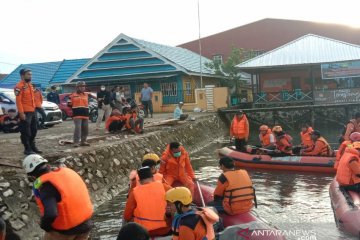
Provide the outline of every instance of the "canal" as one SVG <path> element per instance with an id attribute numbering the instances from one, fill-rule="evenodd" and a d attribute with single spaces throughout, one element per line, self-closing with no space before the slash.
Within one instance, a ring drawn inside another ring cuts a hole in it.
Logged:
<path id="1" fill-rule="evenodd" d="M 340 232 L 337 228 L 335 224 L 328 191 L 331 182 L 334 176 L 327 174 L 304 173 L 250 169 L 248 169 L 256 189 L 256 193 L 258 202 L 258 208 L 254 211 L 271 225 L 281 230 L 288 231 L 298 231 L 297 235 L 291 235 L 286 239 L 352 239 L 352 237 Z M 106 204 L 99 207 L 95 217 L 95 230 L 93 235 L 94 239 L 115 239 L 122 223 L 121 222 L 122 213 L 124 209 L 126 201 L 126 193 L 124 193 Z M 223 141 L 216 141 L 201 151 L 191 155 L 192 164 L 196 173 L 197 178 L 203 183 L 210 185 L 215 186 L 218 177 L 221 173 L 218 167 L 218 161 L 216 150 L 225 145 L 218 142 L 225 142 Z M 337 136 L 338 130 L 331 133 L 329 141 L 335 144 Z M 306 232 L 314 236 L 313 238 L 306 238 Z M 255 142 L 256 138 L 253 135 L 251 142 Z M 296 137 L 296 133 L 291 134 Z"/>

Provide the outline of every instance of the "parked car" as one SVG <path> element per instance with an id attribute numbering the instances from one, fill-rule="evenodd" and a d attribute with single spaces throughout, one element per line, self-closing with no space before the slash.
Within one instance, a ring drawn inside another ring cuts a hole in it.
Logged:
<path id="1" fill-rule="evenodd" d="M 61 111 L 57 105 L 51 102 L 45 101 L 44 100 L 42 106 L 45 112 L 46 116 L 46 118 L 44 123 L 46 126 L 51 127 L 62 122 L 62 118 Z M 17 111 L 16 102 L 16 97 L 13 90 L 14 89 L 10 89 L 0 88 L 0 103 L 1 107 L 5 110 L 6 113 L 9 109 L 16 109 Z M 41 115 L 39 113 L 37 118 L 41 119 Z"/>
<path id="2" fill-rule="evenodd" d="M 64 120 L 64 121 L 68 118 L 72 118 L 73 115 L 72 108 L 67 105 L 67 103 L 71 94 L 72 93 L 65 93 L 63 94 L 59 94 L 60 102 L 59 106 L 61 111 L 62 111 L 62 120 Z M 97 118 L 97 102 L 95 99 L 89 98 L 89 117 L 92 122 L 96 122 Z M 93 93 L 92 93 L 89 93 L 95 96 L 97 95 Z"/>

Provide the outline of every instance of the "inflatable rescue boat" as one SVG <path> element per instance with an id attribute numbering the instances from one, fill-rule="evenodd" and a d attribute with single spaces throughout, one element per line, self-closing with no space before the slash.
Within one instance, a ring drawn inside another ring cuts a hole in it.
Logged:
<path id="1" fill-rule="evenodd" d="M 307 156 L 287 156 L 277 157 L 264 154 L 251 154 L 235 150 L 235 147 L 225 147 L 217 151 L 220 157 L 226 156 L 231 157 L 234 161 L 235 166 L 245 168 L 255 168 L 294 171 L 311 172 L 334 173 L 336 172 L 334 168 L 335 157 L 329 157 Z"/>
<path id="2" fill-rule="evenodd" d="M 338 182 L 334 179 L 331 184 L 329 190 L 331 201 L 331 205 L 334 212 L 334 216 L 336 224 L 339 229 L 343 231 L 351 234 L 360 238 L 360 194 L 355 192 L 350 191 L 346 191 L 339 186 Z"/>

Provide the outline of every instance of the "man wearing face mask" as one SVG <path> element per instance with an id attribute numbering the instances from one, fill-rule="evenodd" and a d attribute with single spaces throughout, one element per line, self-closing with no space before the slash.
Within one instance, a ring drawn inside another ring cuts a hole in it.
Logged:
<path id="1" fill-rule="evenodd" d="M 183 146 L 182 146 L 177 142 L 172 142 L 167 146 L 166 150 L 162 153 L 160 168 L 159 173 L 163 174 L 165 180 L 171 187 L 175 180 L 179 182 L 190 190 L 193 195 L 194 191 L 194 185 L 195 175 L 192 167 L 190 161 L 189 155 Z"/>
<path id="2" fill-rule="evenodd" d="M 14 92 L 16 96 L 16 104 L 20 119 L 20 123 L 19 126 L 21 134 L 21 141 L 24 146 L 24 154 L 27 155 L 37 153 L 43 153 L 35 146 L 35 139 L 37 132 L 37 122 L 35 110 L 36 106 L 35 101 L 35 95 L 33 86 L 31 83 L 32 77 L 32 73 L 30 69 L 20 69 L 20 75 L 21 79 L 15 87 Z"/>
<path id="3" fill-rule="evenodd" d="M 105 122 L 107 121 L 111 113 L 110 98 L 110 92 L 106 91 L 106 89 L 105 85 L 102 85 L 99 92 L 97 92 L 98 108 L 98 116 L 96 124 L 96 129 L 97 131 L 100 127 L 104 115 L 105 113 Z"/>

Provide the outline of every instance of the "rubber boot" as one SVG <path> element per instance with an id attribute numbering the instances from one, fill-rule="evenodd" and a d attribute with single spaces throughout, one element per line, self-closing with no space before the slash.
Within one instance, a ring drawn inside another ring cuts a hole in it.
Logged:
<path id="1" fill-rule="evenodd" d="M 42 151 L 37 148 L 34 141 L 33 140 L 30 144 L 31 150 L 37 154 L 39 154 L 44 153 Z"/>
<path id="2" fill-rule="evenodd" d="M 31 145 L 25 145 L 24 143 L 24 149 L 25 147 L 24 154 L 24 155 L 28 155 L 35 154 L 35 153 L 30 146 Z"/>

